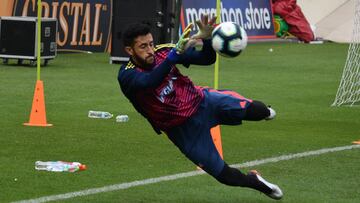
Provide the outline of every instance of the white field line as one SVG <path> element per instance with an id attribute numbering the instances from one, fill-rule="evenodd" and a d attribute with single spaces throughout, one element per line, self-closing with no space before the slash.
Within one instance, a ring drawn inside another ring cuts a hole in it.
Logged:
<path id="1" fill-rule="evenodd" d="M 197 171 L 193 171 L 171 175 L 154 178 L 152 178 L 130 182 L 111 185 L 97 188 L 93 188 L 79 191 L 55 195 L 40 197 L 40 198 L 25 200 L 18 201 L 12 203 L 37 203 L 53 201 L 68 199 L 83 196 L 114 191 L 127 189 L 133 187 L 151 184 L 161 182 L 168 181 L 200 175 L 205 173 L 204 171 L 198 170 Z M 285 155 L 258 160 L 251 161 L 239 164 L 230 165 L 233 167 L 239 168 L 250 167 L 261 165 L 269 163 L 275 163 L 277 162 L 305 157 L 319 155 L 327 153 L 354 149 L 356 148 L 360 148 L 360 145 L 350 145 L 346 146 L 331 148 L 326 148 L 318 150 L 304 152 L 300 153 Z"/>

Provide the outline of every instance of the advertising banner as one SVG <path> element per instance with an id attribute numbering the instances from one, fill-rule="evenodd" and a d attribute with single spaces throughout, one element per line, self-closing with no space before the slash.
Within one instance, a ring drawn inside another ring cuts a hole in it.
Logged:
<path id="1" fill-rule="evenodd" d="M 274 28 L 273 21 L 273 14 L 271 4 L 271 0 L 222 0 L 221 5 L 221 14 L 220 18 L 221 22 L 226 22 L 230 21 L 235 22 L 241 26 L 245 29 L 250 39 L 263 38 L 275 38 Z M 216 15 L 216 0 L 183 0 L 180 17 L 182 30 L 190 23 L 193 23 L 203 15 L 207 13 L 211 16 Z M 197 27 L 195 25 L 192 32 L 196 32 Z"/>
<path id="2" fill-rule="evenodd" d="M 112 18 L 111 14 L 112 8 L 112 0 L 56 0 L 58 1 L 50 0 L 42 0 L 42 17 L 57 18 L 58 20 L 58 25 L 57 42 L 59 51 L 80 51 L 103 52 L 107 50 L 110 42 L 111 32 L 111 24 Z M 18 0 L 14 2 L 13 11 L 13 16 L 37 16 L 37 0 Z"/>

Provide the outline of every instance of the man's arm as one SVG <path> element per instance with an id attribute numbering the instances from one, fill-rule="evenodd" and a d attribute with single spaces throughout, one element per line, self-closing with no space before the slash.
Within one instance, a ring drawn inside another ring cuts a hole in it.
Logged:
<path id="1" fill-rule="evenodd" d="M 143 88 L 156 87 L 161 84 L 161 83 L 171 70 L 173 64 L 167 59 L 165 59 L 162 63 L 158 65 L 158 67 L 149 72 L 140 72 L 138 71 L 133 68 L 126 69 L 125 67 L 121 68 L 119 72 L 118 79 L 120 85 L 125 94 L 129 93 L 129 91 L 132 91 Z"/>
<path id="2" fill-rule="evenodd" d="M 130 68 L 122 67 L 119 72 L 118 79 L 120 85 L 122 90 L 126 94 L 131 94 L 129 93 L 138 89 L 143 88 L 156 87 L 160 85 L 163 80 L 171 70 L 172 66 L 178 63 L 184 53 L 185 49 L 187 49 L 187 44 L 189 44 L 190 37 L 189 39 L 191 29 L 193 25 L 189 24 L 184 31 L 176 45 L 168 54 L 167 58 L 160 64 L 151 71 L 149 72 L 140 72 Z"/>
<path id="3" fill-rule="evenodd" d="M 205 40 L 201 40 L 203 41 L 203 45 L 201 50 L 200 51 L 196 50 L 197 49 L 193 47 L 186 50 L 184 54 L 182 56 L 180 61 L 179 59 L 179 63 L 186 65 L 194 64 L 195 65 L 210 65 L 216 62 L 216 53 L 212 47 L 211 43 L 211 39 L 207 39 Z"/>

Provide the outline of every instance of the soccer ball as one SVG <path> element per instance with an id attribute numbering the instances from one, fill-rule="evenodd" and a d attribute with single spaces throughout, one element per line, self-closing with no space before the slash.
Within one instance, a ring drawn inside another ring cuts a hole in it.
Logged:
<path id="1" fill-rule="evenodd" d="M 225 22 L 220 24 L 213 30 L 212 35 L 212 46 L 215 51 L 221 55 L 227 57 L 235 57 L 237 56 L 246 48 L 247 44 L 247 35 L 244 29 L 235 23 L 233 22 Z"/>

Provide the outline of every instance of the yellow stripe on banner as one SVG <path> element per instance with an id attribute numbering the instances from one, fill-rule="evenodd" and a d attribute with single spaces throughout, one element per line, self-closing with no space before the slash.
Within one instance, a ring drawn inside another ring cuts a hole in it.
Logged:
<path id="1" fill-rule="evenodd" d="M 37 22 L 37 80 L 40 80 L 40 73 L 41 55 L 41 17 L 42 11 L 41 0 L 38 0 L 37 5 L 38 5 L 37 20 L 38 24 Z"/>

